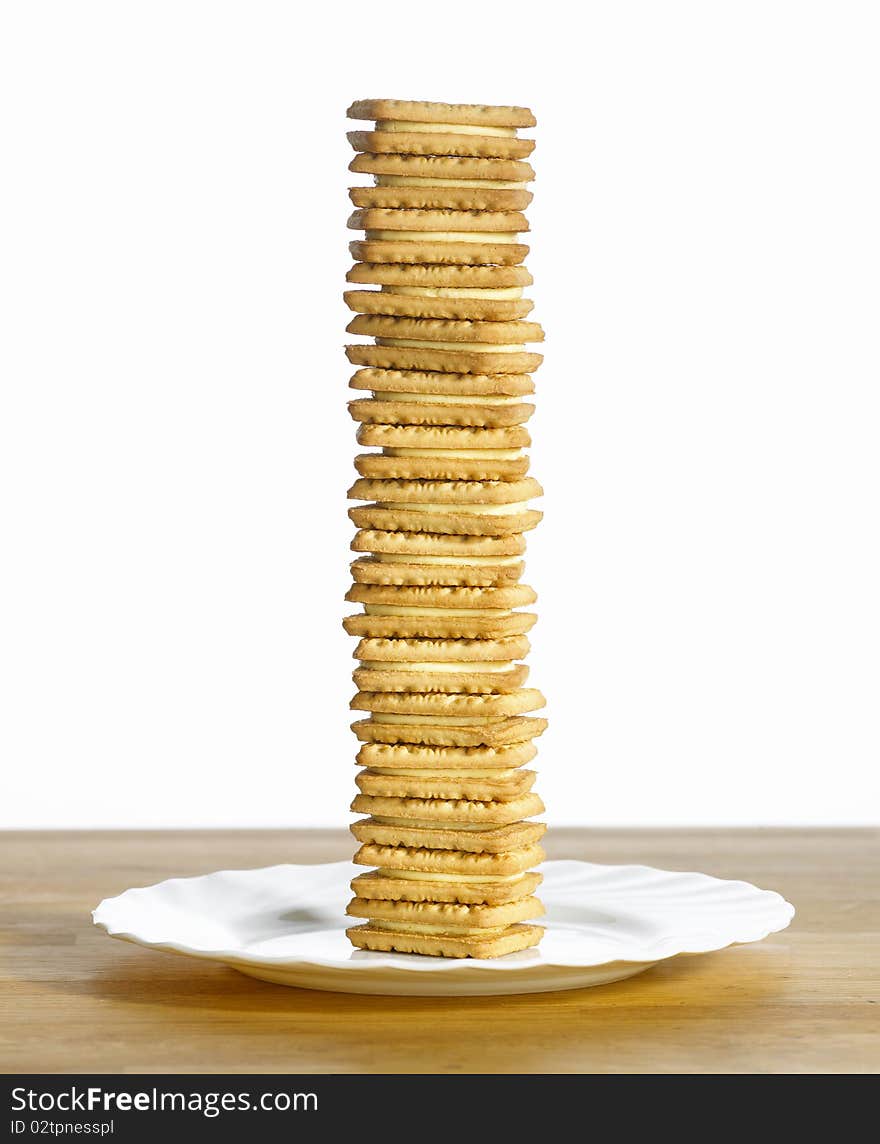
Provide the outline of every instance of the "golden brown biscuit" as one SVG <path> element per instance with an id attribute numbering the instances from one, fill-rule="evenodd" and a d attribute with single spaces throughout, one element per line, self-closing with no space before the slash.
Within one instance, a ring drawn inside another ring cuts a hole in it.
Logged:
<path id="1" fill-rule="evenodd" d="M 441 455 L 415 456 L 380 453 L 357 454 L 354 463 L 356 471 L 363 477 L 378 479 L 425 480 L 480 480 L 513 481 L 525 475 L 529 466 L 528 454 L 495 458 L 483 456 L 474 458 Z"/>
<path id="2" fill-rule="evenodd" d="M 530 419 L 536 407 L 529 402 L 483 404 L 469 403 L 465 396 L 460 403 L 450 404 L 430 401 L 426 395 L 419 395 L 419 401 L 396 399 L 356 399 L 348 403 L 349 415 L 357 422 L 370 424 L 405 425 L 435 425 L 456 428 L 508 428 L 520 425 Z M 359 347 L 366 349 L 378 347 Z"/>
<path id="3" fill-rule="evenodd" d="M 376 345 L 366 344 L 346 346 L 345 351 L 349 362 L 354 365 L 396 370 L 431 371 L 458 373 L 493 374 L 530 374 L 540 367 L 544 355 L 527 351 L 503 352 L 463 350 L 429 349 L 422 347 L 402 347 L 398 345 L 386 345 L 380 341 Z"/>
<path id="4" fill-rule="evenodd" d="M 521 533 L 535 528 L 544 515 L 540 510 L 524 509 L 502 515 L 485 512 L 463 512 L 460 506 L 439 506 L 435 509 L 412 506 L 398 508 L 385 505 L 370 505 L 347 510 L 349 517 L 359 529 L 399 530 L 410 532 L 424 531 L 434 533 L 501 536 L 510 533 Z"/>
<path id="5" fill-rule="evenodd" d="M 473 877 L 490 880 L 519 875 L 544 861 L 546 857 L 542 847 L 535 843 L 528 843 L 506 852 L 476 852 L 364 843 L 352 858 L 355 864 L 376 867 L 381 871 L 410 871 L 430 873 L 443 876 L 462 875 L 468 880 Z"/>
<path id="6" fill-rule="evenodd" d="M 533 380 L 529 375 L 517 374 L 488 375 L 445 373 L 437 371 L 412 371 L 381 369 L 360 369 L 350 378 L 349 387 L 357 391 L 368 390 L 374 393 L 384 393 L 453 396 L 465 401 L 470 397 L 521 397 L 531 395 L 535 388 Z M 480 447 L 476 442 L 462 447 Z M 527 438 L 528 433 L 521 429 L 520 434 Z M 519 444 L 529 444 L 528 439 Z"/>
<path id="7" fill-rule="evenodd" d="M 544 335 L 541 326 L 537 323 L 521 321 L 479 321 L 397 317 L 374 314 L 359 314 L 346 326 L 346 332 L 385 339 L 422 341 L 448 343 L 520 344 L 543 341 Z"/>
<path id="8" fill-rule="evenodd" d="M 397 607 L 438 609 L 505 609 L 522 607 L 534 603 L 538 596 L 531 587 L 519 584 L 489 588 L 480 588 L 441 586 L 419 586 L 391 587 L 380 585 L 353 584 L 344 598 L 349 602 L 371 605 L 393 605 Z"/>
<path id="9" fill-rule="evenodd" d="M 496 905 L 519 900 L 533 894 L 544 878 L 539 872 L 527 872 L 517 876 L 511 881 L 464 881 L 429 880 L 428 876 L 415 879 L 406 876 L 407 872 L 373 871 L 357 875 L 351 882 L 351 890 L 357 897 L 387 901 L 407 901 L 458 902 L 464 904 L 479 904 Z M 439 852 L 447 855 L 451 852 Z"/>
<path id="10" fill-rule="evenodd" d="M 524 287 L 532 284 L 533 278 L 529 271 L 521 265 L 475 265 L 391 263 L 356 262 L 345 276 L 348 283 L 439 289 L 503 289 Z"/>
<path id="11" fill-rule="evenodd" d="M 435 723 L 422 723 L 382 722 L 382 715 L 355 721 L 350 728 L 362 742 L 393 744 L 407 743 L 443 747 L 496 747 L 530 740 L 546 731 L 547 720 L 542 718 L 514 716 L 481 726 L 464 726 Z"/>
<path id="12" fill-rule="evenodd" d="M 353 210 L 346 224 L 349 229 L 429 232 L 471 232 L 490 233 L 495 232 L 516 233 L 529 231 L 528 219 L 521 212 L 412 209 L 400 209 L 368 208 Z"/>
<path id="13" fill-rule="evenodd" d="M 494 537 L 395 532 L 384 530 L 359 530 L 355 535 L 350 546 L 353 551 L 395 555 L 424 555 L 434 558 L 451 556 L 462 562 L 488 557 L 522 556 L 526 548 L 525 538 L 521 535 L 498 536 Z"/>
<path id="14" fill-rule="evenodd" d="M 400 529 L 418 531 L 497 535 L 522 532 L 534 527 L 541 518 L 541 513 L 529 507 L 527 501 L 543 494 L 540 484 L 532 478 L 509 481 L 463 481 L 375 480 L 360 477 L 348 491 L 349 498 L 376 501 L 364 508 L 350 510 L 351 519 L 361 527 Z"/>
<path id="15" fill-rule="evenodd" d="M 384 930 L 365 924 L 346 929 L 346 933 L 350 941 L 359 948 L 376 951 L 389 951 L 455 958 L 468 958 L 489 959 L 534 947 L 539 943 L 543 934 L 543 927 L 522 924 L 512 925 L 492 936 L 478 937 L 459 937 L 452 934 L 422 934 Z"/>
<path id="16" fill-rule="evenodd" d="M 455 180 L 483 180 L 522 183 L 532 181 L 535 177 L 534 169 L 527 161 L 508 159 L 421 155 L 392 153 L 371 153 L 359 152 L 349 163 L 348 171 L 382 176 Z"/>
<path id="17" fill-rule="evenodd" d="M 402 825 L 365 818 L 350 824 L 350 831 L 359 842 L 430 849 L 445 849 L 481 853 L 500 853 L 518 849 L 539 841 L 547 829 L 545 824 L 534 822 L 516 822 L 499 826 L 488 826 L 475 829 L 457 829 L 453 827 Z"/>
<path id="18" fill-rule="evenodd" d="M 535 478 L 524 478 L 512 481 L 459 481 L 358 478 L 349 489 L 347 494 L 349 498 L 364 501 L 443 504 L 459 507 L 466 505 L 508 505 L 526 501 L 543 495 L 543 488 Z"/>
<path id="19" fill-rule="evenodd" d="M 491 801 L 506 801 L 518 799 L 532 789 L 537 772 L 523 768 L 501 773 L 504 777 L 460 777 L 456 771 L 403 773 L 397 772 L 383 773 L 370 769 L 363 770 L 356 777 L 356 783 L 360 791 L 366 795 L 386 797 Z"/>
<path id="20" fill-rule="evenodd" d="M 520 688 L 508 693 L 486 694 L 391 692 L 357 692 L 348 705 L 352 710 L 399 716 L 420 716 L 434 720 L 439 724 L 455 723 L 464 718 L 468 723 L 497 720 L 502 717 L 516 716 L 543 708 L 547 701 L 537 688 Z"/>
<path id="21" fill-rule="evenodd" d="M 343 621 L 344 630 L 350 635 L 365 637 L 416 638 L 501 638 L 526 633 L 533 627 L 537 619 L 534 613 L 503 611 L 494 616 L 453 614 L 448 617 L 433 615 L 359 614 L 346 617 Z"/>
<path id="22" fill-rule="evenodd" d="M 509 128 L 532 127 L 537 123 L 530 109 L 517 106 L 473 104 L 454 104 L 438 102 L 385 99 L 367 99 L 353 102 L 347 110 L 347 118 L 371 120 L 399 120 L 426 123 L 454 124 Z"/>
<path id="23" fill-rule="evenodd" d="M 376 130 L 372 131 L 356 130 L 345 133 L 354 151 L 372 154 L 395 154 L 425 156 L 445 156 L 518 160 L 527 159 L 534 149 L 534 140 L 515 136 L 473 135 L 440 131 L 430 132 Z"/>
<path id="24" fill-rule="evenodd" d="M 445 929 L 484 927 L 495 928 L 508 926 L 521 921 L 542 916 L 545 912 L 543 905 L 537 898 L 526 896 L 513 902 L 496 905 L 479 904 L 469 905 L 425 901 L 413 902 L 390 899 L 360 898 L 356 896 L 349 904 L 346 911 L 349 916 L 381 920 L 399 923 L 401 929 L 406 929 L 407 922 L 441 927 Z"/>
<path id="25" fill-rule="evenodd" d="M 349 252 L 356 261 L 370 263 L 399 263 L 515 266 L 521 264 L 529 254 L 529 247 L 522 243 L 462 241 L 439 241 L 427 235 L 424 239 L 410 240 L 403 238 L 395 240 L 374 238 L 369 235 L 363 240 L 354 240 L 349 243 Z"/>
<path id="26" fill-rule="evenodd" d="M 507 801 L 478 801 L 463 799 L 426 798 L 357 794 L 350 807 L 353 812 L 371 815 L 377 820 L 396 819 L 403 825 L 429 828 L 456 829 L 462 826 L 500 827 L 515 823 L 543 812 L 544 804 L 537 794 L 529 792 Z"/>
<path id="27" fill-rule="evenodd" d="M 428 209 L 496 211 L 523 211 L 533 199 L 532 193 L 524 189 L 470 186 L 440 185 L 435 185 L 388 185 L 356 187 L 349 188 L 349 197 L 356 207 L 370 209 Z"/>
<path id="28" fill-rule="evenodd" d="M 533 308 L 533 302 L 525 298 L 496 300 L 483 298 L 440 297 L 419 295 L 406 295 L 387 290 L 346 291 L 343 296 L 347 305 L 352 311 L 362 314 L 425 319 L 469 320 L 506 322 L 524 318 Z"/>
<path id="29" fill-rule="evenodd" d="M 421 662 L 427 660 L 453 664 L 481 662 L 501 662 L 524 658 L 530 649 L 529 641 L 524 635 L 504 639 L 449 639 L 443 640 L 421 639 L 361 639 L 353 654 L 356 659 L 382 661 L 391 664 L 406 662 Z"/>
<path id="30" fill-rule="evenodd" d="M 496 564 L 442 564 L 418 563 L 416 558 L 407 558 L 397 561 L 382 561 L 374 556 L 361 558 L 351 563 L 351 573 L 355 582 L 363 584 L 428 586 L 435 585 L 485 587 L 500 586 L 518 581 L 524 570 L 525 564 L 510 557 L 512 563 Z"/>
<path id="31" fill-rule="evenodd" d="M 371 662 L 354 670 L 352 674 L 353 682 L 361 691 L 462 693 L 473 694 L 506 693 L 521 688 L 528 678 L 529 670 L 526 665 L 512 664 L 501 670 L 481 670 L 461 665 L 460 670 L 432 670 L 430 665 L 425 665 L 419 670 L 407 669 L 405 665 L 377 665 Z"/>
<path id="32" fill-rule="evenodd" d="M 505 771 L 523 766 L 537 757 L 537 749 L 531 741 L 520 741 L 505 745 L 468 747 L 431 746 L 408 743 L 393 744 L 377 742 L 364 743 L 357 754 L 356 764 L 363 767 L 377 768 L 383 771 L 402 770 L 454 771 L 463 769 L 467 771 Z"/>
<path id="33" fill-rule="evenodd" d="M 421 426 L 364 423 L 359 426 L 356 434 L 358 443 L 365 446 L 379 446 L 385 449 L 396 448 L 458 450 L 511 449 L 528 447 L 531 442 L 528 430 L 521 426 L 513 426 L 489 428 L 485 427 Z"/>

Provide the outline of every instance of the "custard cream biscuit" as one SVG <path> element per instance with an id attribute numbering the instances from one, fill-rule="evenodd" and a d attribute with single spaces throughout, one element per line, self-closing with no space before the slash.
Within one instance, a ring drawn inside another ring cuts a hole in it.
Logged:
<path id="1" fill-rule="evenodd" d="M 500 184 L 502 189 L 521 186 L 535 179 L 534 168 L 524 160 L 474 157 L 358 152 L 350 162 L 348 168 L 351 172 L 373 175 L 378 181 L 403 179 L 408 182 L 415 179 L 470 184 L 493 187 Z"/>
<path id="2" fill-rule="evenodd" d="M 384 369 L 485 374 L 530 374 L 540 367 L 544 355 L 524 350 L 493 347 L 491 343 L 459 343 L 463 348 L 453 349 L 443 348 L 456 343 L 435 343 L 429 346 L 388 345 L 381 339 L 377 344 L 353 344 L 345 347 L 346 356 L 352 365 Z M 479 350 L 466 347 L 480 344 Z M 519 421 L 507 422 L 516 425 Z"/>
<path id="3" fill-rule="evenodd" d="M 529 741 L 543 733 L 547 726 L 546 718 L 514 716 L 481 725 L 465 725 L 439 722 L 435 717 L 380 715 L 353 722 L 351 729 L 362 742 L 378 744 L 416 744 L 438 747 L 495 747 Z"/>
<path id="4" fill-rule="evenodd" d="M 424 180 L 430 185 L 384 185 L 355 187 L 349 188 L 349 196 L 354 207 L 368 209 L 419 209 L 501 211 L 523 211 L 534 197 L 530 191 L 513 187 L 507 188 L 482 187 L 478 185 L 456 186 L 453 182 L 443 186 L 441 180 Z"/>
<path id="5" fill-rule="evenodd" d="M 360 527 L 448 533 L 503 535 L 507 533 L 521 533 L 535 527 L 543 514 L 530 507 L 529 500 L 542 495 L 541 485 L 531 477 L 510 481 L 458 481 L 376 480 L 360 477 L 347 493 L 351 499 L 374 499 L 375 503 L 349 511 L 350 518 Z"/>
<path id="6" fill-rule="evenodd" d="M 413 902 L 355 897 L 349 904 L 346 912 L 350 916 L 398 923 L 403 931 L 407 928 L 407 923 L 417 923 L 449 929 L 498 928 L 542 916 L 545 911 L 541 902 L 534 897 L 526 896 L 512 902 L 499 905 L 468 905 L 437 902 Z"/>
<path id="7" fill-rule="evenodd" d="M 401 396 L 389 394 L 381 398 L 355 399 L 348 403 L 349 414 L 354 421 L 367 424 L 406 426 L 417 425 L 459 428 L 509 428 L 521 425 L 530 419 L 535 409 L 534 404 L 516 399 L 491 399 L 484 405 L 465 398 L 442 401 L 427 395 L 418 395 L 417 400 L 405 399 Z M 359 347 L 366 349 L 377 347 Z"/>
<path id="8" fill-rule="evenodd" d="M 512 481 L 475 480 L 461 481 L 358 478 L 347 492 L 349 498 L 363 501 L 398 502 L 403 504 L 420 503 L 451 505 L 457 508 L 472 505 L 501 505 L 518 504 L 543 495 L 543 488 L 535 478 L 524 478 Z"/>
<path id="9" fill-rule="evenodd" d="M 348 291 L 343 294 L 346 305 L 353 311 L 360 314 L 425 319 L 508 321 L 523 319 L 533 308 L 533 302 L 524 298 L 508 298 L 496 299 L 480 297 L 427 294 L 406 294 L 387 289 L 378 290 Z"/>
<path id="10" fill-rule="evenodd" d="M 544 823 L 522 821 L 496 826 L 473 825 L 469 827 L 432 825 L 424 826 L 395 821 L 381 821 L 375 818 L 363 818 L 349 825 L 351 832 L 359 842 L 430 849 L 445 849 L 481 853 L 497 853 L 511 851 L 540 841 L 547 829 Z"/>
<path id="11" fill-rule="evenodd" d="M 409 772 L 430 771 L 477 773 L 507 772 L 524 766 L 536 757 L 537 750 L 531 741 L 522 741 L 506 745 L 470 747 L 430 746 L 408 743 L 392 744 L 369 742 L 362 745 L 356 758 L 357 765 L 384 773 L 395 771 Z"/>
<path id="12" fill-rule="evenodd" d="M 528 678 L 529 670 L 525 664 L 485 665 L 454 665 L 429 663 L 393 666 L 374 662 L 366 662 L 352 672 L 353 683 L 362 691 L 463 693 L 472 694 L 505 693 L 521 688 Z"/>
<path id="13" fill-rule="evenodd" d="M 408 238 L 404 232 L 379 231 L 367 233 L 364 239 L 350 241 L 349 252 L 356 261 L 370 263 L 398 263 L 517 266 L 523 262 L 529 253 L 529 247 L 524 243 L 501 241 L 499 236 L 492 241 L 492 235 L 486 235 L 484 240 L 475 236 L 468 239 L 442 239 L 438 235 Z"/>
<path id="14" fill-rule="evenodd" d="M 544 804 L 536 794 L 528 792 L 508 801 L 480 801 L 461 799 L 425 798 L 358 794 L 350 805 L 353 812 L 371 815 L 377 821 L 393 820 L 401 825 L 448 829 L 505 826 L 532 817 L 543 812 Z"/>
<path id="15" fill-rule="evenodd" d="M 450 933 L 403 932 L 381 929 L 370 923 L 346 929 L 347 937 L 356 947 L 374 951 L 389 951 L 455 958 L 489 959 L 534 947 L 539 943 L 543 934 L 543 927 L 520 924 L 510 926 L 500 932 L 490 931 L 484 936 L 460 936 Z"/>
<path id="16" fill-rule="evenodd" d="M 511 533 L 522 533 L 535 528 L 542 518 L 543 513 L 524 505 L 480 506 L 393 504 L 385 503 L 349 509 L 348 516 L 359 529 L 400 530 L 410 532 L 424 531 L 434 533 L 499 536 Z"/>
<path id="17" fill-rule="evenodd" d="M 480 777 L 461 776 L 455 771 L 440 772 L 430 771 L 404 772 L 394 771 L 387 773 L 366 769 L 357 774 L 355 782 L 363 795 L 414 799 L 436 799 L 469 800 L 500 802 L 517 800 L 530 791 L 535 782 L 536 772 L 522 767 L 505 772 L 486 772 Z M 497 773 L 499 777 L 485 777 Z"/>
<path id="18" fill-rule="evenodd" d="M 454 233 L 458 232 L 501 233 L 519 233 L 528 231 L 530 225 L 525 215 L 520 212 L 461 210 L 402 209 L 366 208 L 353 210 L 347 222 L 347 228 L 368 231 L 393 231 Z"/>
<path id="19" fill-rule="evenodd" d="M 367 99 L 353 102 L 347 110 L 348 118 L 360 120 L 391 120 L 414 121 L 419 123 L 464 125 L 513 129 L 523 127 L 534 127 L 536 123 L 535 117 L 529 108 L 510 105 L 454 104 L 440 102 L 380 99 Z"/>
<path id="20" fill-rule="evenodd" d="M 356 659 L 381 661 L 391 664 L 429 660 L 453 664 L 462 664 L 484 662 L 501 662 L 524 658 L 530 650 L 530 643 L 524 635 L 507 639 L 491 640 L 450 639 L 444 640 L 416 639 L 361 639 L 353 654 Z"/>
<path id="21" fill-rule="evenodd" d="M 529 430 L 522 426 L 512 426 L 492 428 L 476 427 L 387 425 L 361 424 L 357 430 L 357 442 L 364 446 L 377 446 L 387 450 L 393 448 L 428 450 L 457 450 L 519 449 L 531 445 Z"/>
<path id="22" fill-rule="evenodd" d="M 350 702 L 350 709 L 358 711 L 369 711 L 375 715 L 419 716 L 433 718 L 438 724 L 463 722 L 461 726 L 476 725 L 538 710 L 546 706 L 546 700 L 537 688 L 520 688 L 512 692 L 500 694 L 474 694 L 357 692 Z"/>
<path id="23" fill-rule="evenodd" d="M 354 499 L 377 498 L 373 504 L 348 510 L 350 518 L 360 528 L 472 535 L 501 535 L 524 532 L 536 527 L 543 513 L 530 507 L 530 500 L 543 494 L 540 484 L 531 477 L 510 481 L 454 481 L 374 480 L 360 477 L 347 494 Z"/>
<path id="24" fill-rule="evenodd" d="M 445 875 L 443 881 L 424 873 L 416 877 L 407 877 L 408 871 L 378 870 L 357 875 L 351 882 L 352 893 L 363 899 L 376 899 L 384 901 L 437 902 L 454 902 L 471 905 L 475 904 L 498 905 L 519 900 L 532 895 L 543 879 L 539 872 L 528 872 L 493 881 L 479 881 L 480 875 L 470 875 L 477 880 L 455 880 L 456 875 Z"/>
<path id="25" fill-rule="evenodd" d="M 343 622 L 344 629 L 349 635 L 365 637 L 418 638 L 502 638 L 527 633 L 538 619 L 533 613 L 505 611 L 489 616 L 451 610 L 441 615 L 430 614 L 404 609 L 404 614 L 399 614 L 390 607 L 367 605 L 364 613 L 346 617 Z"/>
<path id="26" fill-rule="evenodd" d="M 350 567 L 354 583 L 403 586 L 454 586 L 495 587 L 517 582 L 524 571 L 525 564 L 514 557 L 508 558 L 506 563 L 481 563 L 457 564 L 449 562 L 420 563 L 415 557 L 381 558 L 377 556 L 369 556 L 353 561 Z"/>
<path id="27" fill-rule="evenodd" d="M 522 265 L 487 265 L 388 263 L 356 262 L 346 274 L 346 281 L 352 284 L 388 286 L 392 288 L 462 290 L 520 290 L 534 282 L 531 273 Z"/>
<path id="28" fill-rule="evenodd" d="M 431 343 L 426 348 L 432 348 L 437 343 L 443 346 L 450 344 L 455 348 L 461 343 L 469 347 L 476 343 L 481 351 L 484 345 L 514 345 L 518 347 L 528 342 L 541 342 L 544 336 L 541 326 L 537 323 L 524 321 L 481 321 L 394 317 L 375 314 L 358 314 L 345 329 L 350 333 L 382 338 L 383 344 L 405 342 Z"/>
<path id="29" fill-rule="evenodd" d="M 519 608 L 534 603 L 538 597 L 533 588 L 520 584 L 491 588 L 479 588 L 444 586 L 387 587 L 380 585 L 353 584 L 345 596 L 346 601 L 368 605 L 391 605 L 413 609 L 427 609 L 429 614 L 438 609 L 449 609 L 458 612 L 464 610 L 475 610 L 478 615 L 490 610 Z"/>
<path id="30" fill-rule="evenodd" d="M 426 451 L 427 455 L 402 455 L 398 452 L 358 454 L 355 458 L 354 467 L 361 476 L 373 479 L 428 480 L 489 480 L 512 481 L 526 475 L 529 465 L 529 456 L 520 450 L 496 451 L 497 457 L 490 454 L 468 457 L 451 452 L 447 455 L 436 455 L 439 451 Z"/>
<path id="31" fill-rule="evenodd" d="M 546 856 L 541 846 L 536 843 L 526 843 L 509 851 L 489 852 L 460 851 L 370 843 L 364 843 L 353 857 L 354 864 L 375 867 L 386 874 L 430 874 L 440 881 L 453 876 L 460 882 L 488 882 L 500 884 L 508 879 L 516 879 L 545 860 Z"/>
<path id="32" fill-rule="evenodd" d="M 411 371 L 365 368 L 355 372 L 348 383 L 351 389 L 376 393 L 448 395 L 463 399 L 471 397 L 523 397 L 533 394 L 535 389 L 533 380 L 529 375 L 515 374 L 488 375 L 447 373 L 436 371 Z M 515 434 L 509 434 L 493 443 L 495 447 L 525 446 L 531 443 L 526 430 L 517 430 Z M 493 446 L 484 441 L 477 440 L 478 434 L 472 434 L 458 445 L 448 443 L 441 446 L 448 448 L 485 448 Z M 363 441 L 359 435 L 360 444 L 394 444 L 388 441 Z M 517 434 L 520 439 L 515 442 L 510 438 Z"/>
<path id="33" fill-rule="evenodd" d="M 355 535 L 350 546 L 353 551 L 413 556 L 418 555 L 444 560 L 452 556 L 458 564 L 489 557 L 496 558 L 522 555 L 526 549 L 525 538 L 521 535 L 491 536 L 472 536 L 361 529 Z"/>
<path id="34" fill-rule="evenodd" d="M 370 154 L 395 154 L 438 157 L 442 156 L 476 158 L 497 158 L 509 160 L 526 160 L 535 148 L 534 140 L 510 135 L 485 134 L 474 135 L 442 130 L 442 125 L 435 125 L 431 131 L 408 130 L 392 121 L 381 121 L 374 131 L 355 130 L 345 133 L 353 151 Z"/>

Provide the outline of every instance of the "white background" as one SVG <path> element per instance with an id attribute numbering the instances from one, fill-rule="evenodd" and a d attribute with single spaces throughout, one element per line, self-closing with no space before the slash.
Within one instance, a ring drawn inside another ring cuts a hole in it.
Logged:
<path id="1" fill-rule="evenodd" d="M 533 472 L 546 486 L 544 525 L 531 537 L 527 578 L 540 593 L 530 681 L 546 692 L 552 722 L 537 759 L 551 823 L 861 823 L 879 819 L 878 396 L 880 26 L 877 5 L 842 2 L 394 4 L 28 2 L 0 9 L 0 280 L 0 485 L 3 826 L 343 825 L 353 787 L 355 741 L 348 730 L 352 641 L 341 631 L 351 532 L 345 499 L 356 442 L 348 415 L 342 282 L 348 265 L 346 104 L 375 96 L 531 104 L 539 118 L 531 241 L 537 317 L 548 331 L 533 430 Z"/>

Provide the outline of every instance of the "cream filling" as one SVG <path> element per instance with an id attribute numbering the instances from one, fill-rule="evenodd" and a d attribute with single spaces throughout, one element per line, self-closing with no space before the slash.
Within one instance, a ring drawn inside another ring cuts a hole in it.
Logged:
<path id="1" fill-rule="evenodd" d="M 523 181 L 468 179 L 444 179 L 432 177 L 389 175 L 378 175 L 374 177 L 376 185 L 381 186 L 451 187 L 501 189 L 522 189 L 525 185 Z"/>
<path id="2" fill-rule="evenodd" d="M 529 510 L 529 500 L 510 504 L 465 504 L 449 503 L 445 504 L 429 502 L 376 502 L 378 507 L 398 511 L 412 511 L 462 514 L 496 515 L 496 516 L 513 515 Z"/>
<path id="3" fill-rule="evenodd" d="M 461 778 L 477 778 L 506 780 L 516 775 L 519 771 L 510 768 L 493 770 L 489 769 L 457 769 L 453 771 L 445 770 L 414 770 L 371 767 L 369 772 L 385 776 L 399 777 L 446 781 L 455 781 Z"/>
<path id="4" fill-rule="evenodd" d="M 523 399 L 517 395 L 457 395 L 374 390 L 375 400 L 389 402 L 398 401 L 447 405 L 513 405 L 520 404 Z M 463 455 L 456 451 L 455 456 Z"/>
<path id="5" fill-rule="evenodd" d="M 419 607 L 384 604 L 384 605 L 364 603 L 365 614 L 379 616 L 443 617 L 500 616 L 508 613 L 510 609 L 496 608 L 480 608 L 462 609 L 431 607 Z"/>
<path id="6" fill-rule="evenodd" d="M 416 121 L 411 122 L 391 119 L 376 120 L 376 130 L 383 132 L 442 134 L 453 134 L 501 137 L 507 138 L 516 137 L 516 129 L 508 127 L 485 126 L 457 124 L 435 123 Z"/>
<path id="7" fill-rule="evenodd" d="M 409 348 L 436 349 L 460 351 L 503 353 L 523 353 L 526 348 L 524 344 L 499 344 L 480 342 L 453 342 L 377 337 L 376 340 L 379 345 Z"/>
<path id="8" fill-rule="evenodd" d="M 386 816 L 373 815 L 371 819 L 374 823 L 399 827 L 412 827 L 437 830 L 446 829 L 477 831 L 492 827 L 497 824 L 487 823 L 462 823 L 444 819 L 424 820 L 416 818 L 409 819 Z"/>
<path id="9" fill-rule="evenodd" d="M 509 931 L 510 926 L 479 927 L 463 925 L 456 925 L 450 922 L 444 925 L 431 925 L 423 923 L 411 923 L 406 920 L 395 922 L 385 921 L 369 918 L 369 926 L 373 928 L 403 935 L 409 933 L 416 935 L 443 935 L 449 937 L 492 937 L 499 936 Z"/>
<path id="10" fill-rule="evenodd" d="M 402 671 L 435 673 L 488 672 L 500 673 L 511 670 L 514 666 L 514 661 L 494 661 L 490 662 L 476 661 L 428 661 L 424 662 L 402 661 L 385 661 L 361 660 L 361 666 L 373 670 L 398 672 Z"/>
<path id="11" fill-rule="evenodd" d="M 489 567 L 519 564 L 522 560 L 522 556 L 437 556 L 375 553 L 374 557 L 377 562 L 392 564 L 409 565 L 462 566 Z"/>
<path id="12" fill-rule="evenodd" d="M 483 449 L 461 450 L 425 449 L 398 447 L 386 447 L 383 455 L 397 457 L 413 457 L 437 459 L 492 460 L 520 459 L 524 456 L 523 449 Z M 513 400 L 521 400 L 517 395 Z M 493 403 L 497 402 L 498 398 L 493 398 Z M 468 401 L 473 400 L 472 396 L 468 397 Z"/>
<path id="13" fill-rule="evenodd" d="M 493 876 L 478 874 L 447 874 L 410 870 L 398 870 L 379 867 L 376 872 L 383 877 L 419 881 L 433 881 L 449 883 L 463 882 L 472 883 L 508 884 L 520 881 L 524 877 L 524 873 L 502 876 Z"/>
<path id="14" fill-rule="evenodd" d="M 513 287 L 492 289 L 470 288 L 391 286 L 384 285 L 381 292 L 397 294 L 407 296 L 435 298 L 460 298 L 498 300 L 521 299 L 523 292 L 523 287 Z"/>
<path id="15" fill-rule="evenodd" d="M 443 242 L 493 243 L 512 244 L 518 242 L 518 234 L 514 232 L 480 231 L 463 231 L 387 230 L 383 229 L 371 230 L 367 229 L 365 233 L 367 241 L 376 241 Z"/>
<path id="16" fill-rule="evenodd" d="M 372 712 L 371 717 L 373 722 L 395 725 L 412 726 L 489 726 L 504 721 L 507 716 L 462 716 L 428 715 L 412 715 Z"/>

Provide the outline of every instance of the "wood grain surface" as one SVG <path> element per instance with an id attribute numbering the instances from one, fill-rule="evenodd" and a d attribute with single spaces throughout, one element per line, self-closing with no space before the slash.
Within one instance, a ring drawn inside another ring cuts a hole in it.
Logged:
<path id="1" fill-rule="evenodd" d="M 225 968 L 112 940 L 91 925 L 89 912 L 102 897 L 172 876 L 293 861 L 310 862 L 350 858 L 353 843 L 343 831 L 37 832 L 0 834 L 0 1072 L 877 1072 L 880 1065 L 880 832 L 869 830 L 556 830 L 549 837 L 550 857 L 574 857 L 609 863 L 634 862 L 743 878 L 783 893 L 799 910 L 790 930 L 759 943 L 704 956 L 676 958 L 630 980 L 593 989 L 505 998 L 388 998 L 294 990 L 258 982 Z"/>

